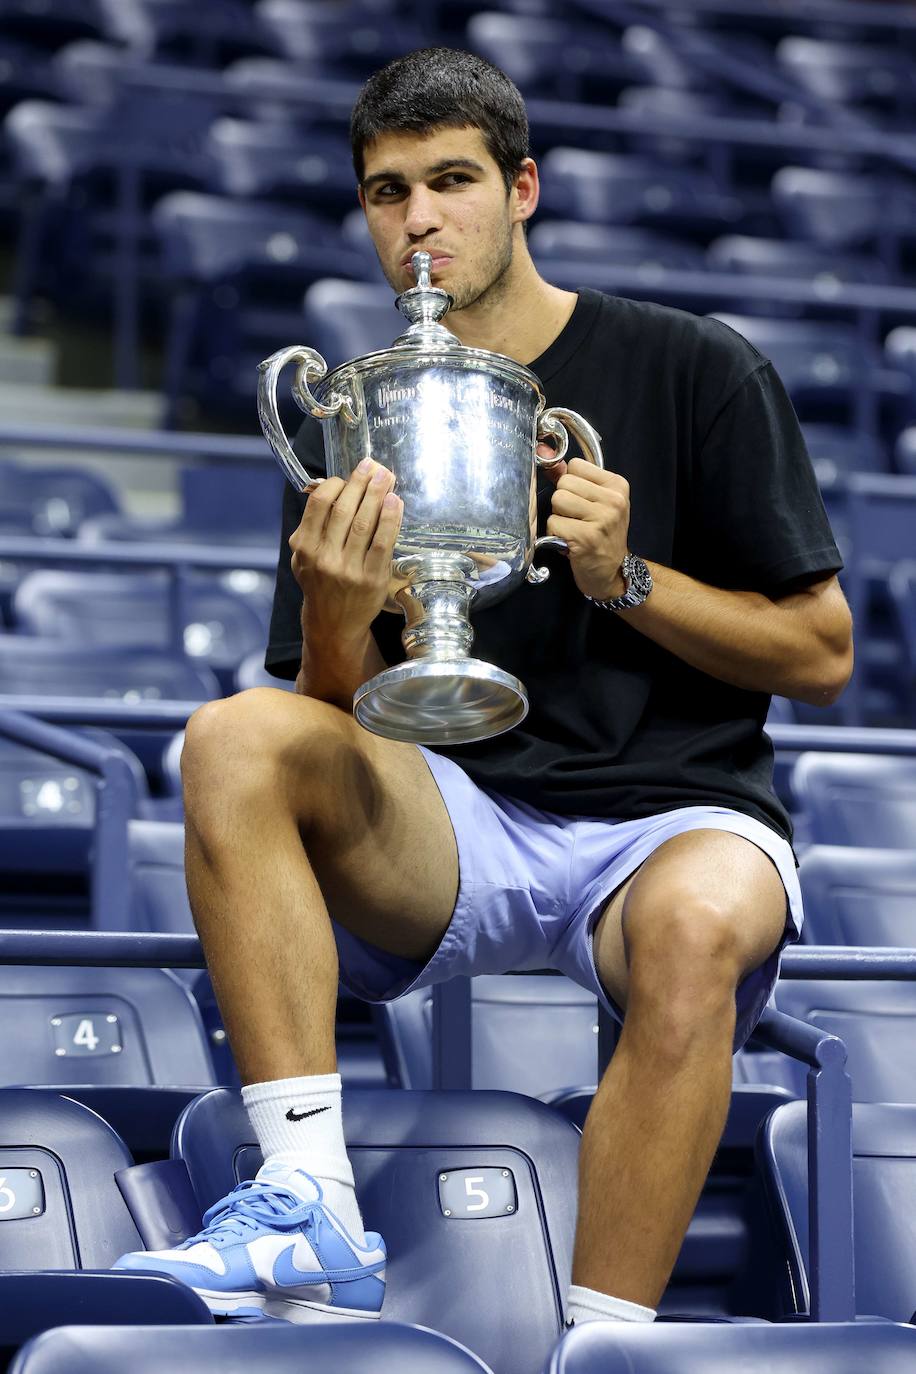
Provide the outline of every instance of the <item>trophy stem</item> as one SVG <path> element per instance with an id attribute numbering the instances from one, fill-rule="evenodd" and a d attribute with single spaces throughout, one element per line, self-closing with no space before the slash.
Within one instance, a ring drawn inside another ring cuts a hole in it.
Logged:
<path id="1" fill-rule="evenodd" d="M 494 665 L 469 657 L 474 635 L 468 615 L 476 592 L 471 577 L 476 567 L 472 559 L 458 555 L 395 559 L 394 573 L 411 579 L 394 594 L 407 619 L 401 636 L 408 660 L 371 678 L 354 695 L 354 710 L 357 720 L 366 728 L 386 737 L 421 744 L 461 743 L 486 738 L 511 728 L 526 716 L 529 702 L 522 682 Z"/>

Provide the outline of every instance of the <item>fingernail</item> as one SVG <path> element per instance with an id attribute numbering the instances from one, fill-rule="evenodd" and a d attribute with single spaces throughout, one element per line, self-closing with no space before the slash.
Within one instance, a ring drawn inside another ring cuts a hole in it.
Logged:
<path id="1" fill-rule="evenodd" d="M 400 499 L 394 492 L 388 492 L 384 498 L 383 505 L 388 508 L 394 508 L 400 505 Z"/>
<path id="2" fill-rule="evenodd" d="M 370 472 L 375 466 L 374 461 L 370 458 L 365 458 L 357 465 L 357 471 L 366 474 Z"/>

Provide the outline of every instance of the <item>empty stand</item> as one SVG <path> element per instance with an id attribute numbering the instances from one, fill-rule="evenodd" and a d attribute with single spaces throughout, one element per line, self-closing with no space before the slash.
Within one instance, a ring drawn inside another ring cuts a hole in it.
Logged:
<path id="1" fill-rule="evenodd" d="M 817 844 L 912 849 L 916 838 L 916 759 L 832 753 L 820 754 L 811 752 L 800 757 L 792 773 L 792 789 L 807 818 L 811 840 Z"/>
<path id="2" fill-rule="evenodd" d="M 803 938 L 806 942 L 822 945 L 916 947 L 916 858 L 911 845 L 892 850 L 860 847 L 845 842 L 838 844 L 813 844 L 801 857 L 799 871 L 806 916 Z"/>

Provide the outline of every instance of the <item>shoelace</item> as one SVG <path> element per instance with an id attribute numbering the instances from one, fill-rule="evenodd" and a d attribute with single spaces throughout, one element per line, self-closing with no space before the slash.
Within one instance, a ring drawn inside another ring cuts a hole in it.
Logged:
<path id="1" fill-rule="evenodd" d="M 217 1244 L 244 1238 L 247 1233 L 260 1231 L 265 1224 L 276 1230 L 293 1230 L 305 1225 L 313 1230 L 317 1242 L 323 1218 L 320 1199 L 305 1203 L 293 1193 L 283 1188 L 253 1180 L 248 1180 L 238 1185 L 228 1196 L 204 1212 L 202 1231 L 182 1242 L 178 1248 L 188 1248 L 201 1240 Z"/>

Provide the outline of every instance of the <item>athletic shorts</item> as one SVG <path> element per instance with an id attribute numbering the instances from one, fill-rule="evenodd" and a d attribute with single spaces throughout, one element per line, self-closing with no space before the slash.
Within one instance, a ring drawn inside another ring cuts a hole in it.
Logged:
<path id="1" fill-rule="evenodd" d="M 593 994 L 619 1022 L 623 1014 L 601 985 L 594 962 L 593 930 L 611 895 L 661 844 L 676 835 L 695 829 L 717 829 L 743 836 L 767 854 L 777 868 L 787 894 L 787 921 L 781 946 L 737 987 L 736 1050 L 744 1044 L 772 995 L 783 945 L 798 938 L 804 917 L 793 851 L 787 841 L 763 823 L 726 807 L 699 805 L 675 809 L 644 819 L 621 821 L 558 816 L 478 787 L 458 765 L 420 746 L 448 811 L 457 841 L 460 881 L 452 919 L 434 955 L 424 964 L 387 953 L 335 924 L 342 984 L 364 1001 L 384 1002 L 455 976 L 556 969 Z"/>

